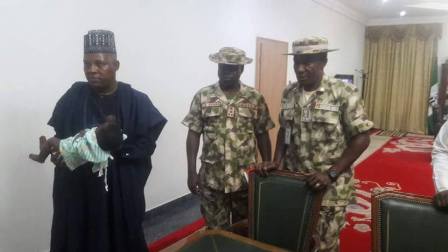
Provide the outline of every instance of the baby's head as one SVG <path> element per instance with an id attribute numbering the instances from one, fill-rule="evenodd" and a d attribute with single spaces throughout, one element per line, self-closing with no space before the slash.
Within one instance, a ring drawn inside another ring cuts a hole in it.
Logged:
<path id="1" fill-rule="evenodd" d="M 105 118 L 105 122 L 99 125 L 96 130 L 96 135 L 98 144 L 103 150 L 108 151 L 114 151 L 120 148 L 123 141 L 123 135 L 120 126 L 115 117 L 115 116 L 110 115 Z"/>

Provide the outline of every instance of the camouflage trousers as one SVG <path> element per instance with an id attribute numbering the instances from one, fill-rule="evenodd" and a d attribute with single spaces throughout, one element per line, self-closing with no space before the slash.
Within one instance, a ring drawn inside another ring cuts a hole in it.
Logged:
<path id="1" fill-rule="evenodd" d="M 321 206 L 316 231 L 318 235 L 319 241 L 319 249 L 316 251 L 323 252 L 339 252 L 339 236 L 341 231 L 345 225 L 345 206 Z"/>
<path id="2" fill-rule="evenodd" d="M 246 219 L 248 214 L 248 194 L 247 190 L 239 191 L 230 193 L 226 193 L 203 186 L 201 188 L 201 212 L 206 222 L 207 227 L 213 229 L 230 229 L 231 225 L 243 219 Z"/>

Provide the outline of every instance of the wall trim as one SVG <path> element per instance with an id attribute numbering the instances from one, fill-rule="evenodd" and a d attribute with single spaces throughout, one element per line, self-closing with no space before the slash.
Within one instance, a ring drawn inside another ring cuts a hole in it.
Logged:
<path id="1" fill-rule="evenodd" d="M 368 20 L 367 24 L 365 25 L 369 26 L 390 25 L 411 24 L 432 23 L 448 23 L 448 15 L 445 15 L 441 16 L 428 16 L 412 17 L 394 18 L 372 19 Z"/>

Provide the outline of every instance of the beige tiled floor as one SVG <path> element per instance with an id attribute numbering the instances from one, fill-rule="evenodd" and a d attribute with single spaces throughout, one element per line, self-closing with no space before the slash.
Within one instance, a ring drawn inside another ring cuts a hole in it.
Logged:
<path id="1" fill-rule="evenodd" d="M 370 144 L 369 146 L 358 159 L 354 162 L 354 166 L 358 165 L 361 162 L 371 155 L 377 150 L 383 146 L 391 137 L 387 136 L 380 136 L 374 135 L 370 137 Z"/>

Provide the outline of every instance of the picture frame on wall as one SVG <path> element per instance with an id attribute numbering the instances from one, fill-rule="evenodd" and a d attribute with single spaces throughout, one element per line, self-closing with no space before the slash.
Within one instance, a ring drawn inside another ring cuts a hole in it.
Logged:
<path id="1" fill-rule="evenodd" d="M 344 74 L 337 74 L 333 77 L 340 80 L 341 80 L 346 83 L 348 84 L 352 84 L 353 86 L 354 82 L 354 75 Z"/>

